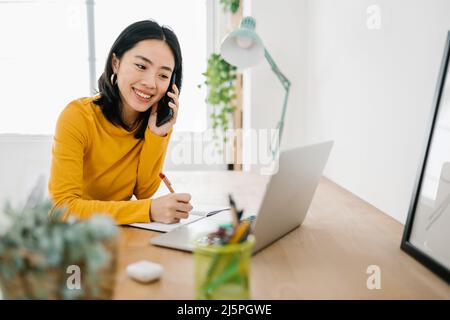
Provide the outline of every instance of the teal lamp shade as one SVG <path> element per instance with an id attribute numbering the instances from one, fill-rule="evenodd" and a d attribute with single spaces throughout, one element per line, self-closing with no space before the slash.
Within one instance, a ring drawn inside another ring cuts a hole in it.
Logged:
<path id="1" fill-rule="evenodd" d="M 221 56 L 229 63 L 241 69 L 252 67 L 257 65 L 265 55 L 265 49 L 262 41 L 255 31 L 256 20 L 251 17 L 244 17 L 242 20 L 239 28 L 228 34 L 222 42 L 220 52 L 221 50 Z"/>

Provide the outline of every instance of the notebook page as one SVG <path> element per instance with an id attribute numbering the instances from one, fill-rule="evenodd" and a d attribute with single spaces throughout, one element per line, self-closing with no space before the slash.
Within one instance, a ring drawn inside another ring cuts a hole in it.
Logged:
<path id="1" fill-rule="evenodd" d="M 191 223 L 204 217 L 206 213 L 201 214 L 203 215 L 194 214 L 190 214 L 188 218 L 186 219 L 180 219 L 180 222 L 171 224 L 159 223 L 160 222 L 142 223 L 137 223 L 129 224 L 130 226 L 151 230 L 163 232 L 168 232 L 182 225 L 186 224 Z"/>
<path id="2" fill-rule="evenodd" d="M 194 210 L 189 213 L 189 217 L 186 219 L 180 219 L 180 222 L 171 224 L 166 224 L 157 222 L 145 223 L 135 223 L 129 224 L 129 226 L 151 230 L 163 232 L 168 232 L 180 226 L 194 222 L 205 217 L 208 213 L 218 211 L 225 210 L 229 209 L 225 206 L 221 206 L 201 205 L 194 205 Z"/>

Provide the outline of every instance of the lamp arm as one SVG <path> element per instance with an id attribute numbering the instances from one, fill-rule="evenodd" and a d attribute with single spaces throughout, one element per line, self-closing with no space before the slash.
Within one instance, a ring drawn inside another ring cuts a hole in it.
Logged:
<path id="1" fill-rule="evenodd" d="M 281 71 L 267 50 L 268 49 L 264 49 L 265 51 L 265 57 L 268 62 L 270 65 L 273 71 L 279 79 L 285 89 L 288 90 L 291 84 L 291 83 L 287 78 Z"/>
<path id="2" fill-rule="evenodd" d="M 271 56 L 265 48 L 265 57 L 272 69 L 272 70 L 276 75 L 282 84 L 282 85 L 285 90 L 285 94 L 283 104 L 281 117 L 277 125 L 278 133 L 279 131 L 279 137 L 278 142 L 274 150 L 273 146 L 276 136 L 272 137 L 270 148 L 274 160 L 277 153 L 278 153 L 279 147 L 281 143 L 282 134 L 284 126 L 284 122 L 287 106 L 288 99 L 291 83 L 287 78 L 280 70 Z"/>

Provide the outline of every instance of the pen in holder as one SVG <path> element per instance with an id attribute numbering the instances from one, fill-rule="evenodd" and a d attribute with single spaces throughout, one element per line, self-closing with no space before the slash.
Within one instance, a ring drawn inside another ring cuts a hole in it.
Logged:
<path id="1" fill-rule="evenodd" d="M 249 220 L 240 221 L 244 210 L 237 210 L 235 201 L 230 193 L 229 198 L 232 224 L 221 225 L 217 231 L 199 239 L 195 244 L 194 250 L 196 289 L 196 299 L 222 300 L 243 299 L 250 299 L 250 288 L 249 283 L 250 261 L 255 240 L 251 234 L 251 224 Z"/>

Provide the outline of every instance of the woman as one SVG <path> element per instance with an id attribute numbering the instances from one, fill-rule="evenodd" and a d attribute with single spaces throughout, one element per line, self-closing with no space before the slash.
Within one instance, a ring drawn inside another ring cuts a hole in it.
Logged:
<path id="1" fill-rule="evenodd" d="M 63 207 L 67 209 L 65 217 L 72 214 L 81 219 L 87 218 L 96 213 L 108 214 L 119 224 L 152 221 L 166 223 L 174 223 L 187 216 L 192 209 L 189 193 L 173 193 L 154 199 L 149 199 L 156 191 L 160 184 L 159 174 L 162 169 L 167 147 L 177 117 L 179 103 L 178 98 L 182 80 L 182 59 L 180 47 L 176 35 L 168 28 L 162 27 L 155 22 L 146 20 L 134 23 L 126 28 L 115 41 L 109 53 L 104 71 L 98 82 L 99 94 L 93 97 L 74 100 L 62 111 L 57 122 L 52 153 L 52 161 L 49 185 L 49 191 L 56 207 Z M 168 103 L 173 112 L 173 116 L 170 121 L 160 126 L 156 126 L 157 111 L 158 103 L 167 94 L 174 101 Z M 170 93 L 169 86 L 174 75 L 176 79 Z M 134 194 L 138 200 L 129 201 Z"/>

